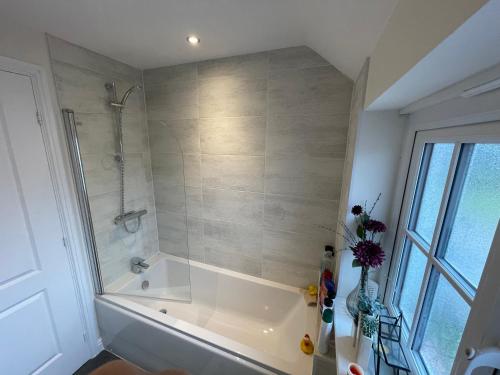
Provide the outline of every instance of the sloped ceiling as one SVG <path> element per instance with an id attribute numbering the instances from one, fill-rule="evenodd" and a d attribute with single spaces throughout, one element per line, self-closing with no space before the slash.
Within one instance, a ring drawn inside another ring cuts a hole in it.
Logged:
<path id="1" fill-rule="evenodd" d="M 36 30 L 46 32 L 139 68 L 149 68 L 262 51 L 305 44 L 314 49 L 344 73 L 354 79 L 361 68 L 364 60 L 372 51 L 395 5 L 398 0 L 0 0 L 0 21 L 3 16 Z M 201 39 L 201 44 L 194 49 L 185 42 L 187 34 L 197 34 Z"/>

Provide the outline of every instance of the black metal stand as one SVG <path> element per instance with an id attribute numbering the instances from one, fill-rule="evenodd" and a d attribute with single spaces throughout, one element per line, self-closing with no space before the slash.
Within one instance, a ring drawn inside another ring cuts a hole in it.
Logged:
<path id="1" fill-rule="evenodd" d="M 372 345 L 372 348 L 374 352 L 374 361 L 375 375 L 380 375 L 381 360 L 383 359 L 384 362 L 387 366 L 392 368 L 393 374 L 400 374 L 400 370 L 408 375 L 411 371 L 400 342 L 401 338 L 401 331 L 402 313 L 398 317 L 394 317 L 382 315 L 380 316 L 377 343 Z"/>

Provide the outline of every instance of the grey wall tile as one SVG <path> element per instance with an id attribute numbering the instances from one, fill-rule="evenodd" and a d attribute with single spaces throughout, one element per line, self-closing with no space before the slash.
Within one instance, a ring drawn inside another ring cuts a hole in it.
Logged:
<path id="1" fill-rule="evenodd" d="M 155 185 L 155 189 L 163 189 L 167 186 L 185 186 L 185 179 L 184 177 L 185 173 L 183 159 L 183 154 L 151 154 L 153 179 Z"/>
<path id="2" fill-rule="evenodd" d="M 263 116 L 266 112 L 266 90 L 267 84 L 265 79 L 245 79 L 237 77 L 224 77 L 222 78 L 199 80 L 199 113 L 202 118 L 245 116 Z"/>
<path id="3" fill-rule="evenodd" d="M 254 78 L 267 78 L 268 62 L 268 55 L 265 51 L 264 53 L 260 53 L 237 56 L 205 61 L 198 63 L 198 74 L 200 79 L 212 78 L 229 77 L 233 76 L 237 77 Z"/>
<path id="4" fill-rule="evenodd" d="M 262 277 L 266 279 L 302 288 L 306 288 L 310 284 L 315 284 L 318 282 L 319 274 L 319 268 L 308 267 L 287 263 L 286 263 L 281 260 L 270 259 L 264 258 L 262 262 Z"/>
<path id="5" fill-rule="evenodd" d="M 168 184 L 163 186 L 155 180 L 154 189 L 154 194 L 156 206 L 158 212 L 170 212 L 180 214 L 187 215 L 186 206 L 186 200 L 185 185 L 170 185 Z"/>
<path id="6" fill-rule="evenodd" d="M 290 69 L 297 69 L 321 66 L 328 66 L 330 64 L 318 54 L 310 48 L 306 46 L 299 46 L 297 47 L 293 47 L 274 50 L 268 52 L 269 58 L 269 67 L 271 70 Z"/>
<path id="7" fill-rule="evenodd" d="M 346 115 L 325 115 L 269 116 L 267 127 L 267 150 L 272 153 L 293 154 L 302 154 L 311 156 L 315 156 L 339 158 L 344 158 L 346 149 L 347 133 L 350 118 Z"/>
<path id="8" fill-rule="evenodd" d="M 162 251 L 184 256 L 188 240 L 192 248 L 190 257 L 222 267 L 298 286 L 304 286 L 317 280 L 319 256 L 326 242 L 333 242 L 334 234 L 323 227 L 335 227 L 345 153 L 352 82 L 308 47 L 301 46 L 255 54 L 149 70 L 144 73 L 149 121 L 149 136 L 152 152 L 152 168 L 158 210 L 162 216 L 157 219 Z M 202 217 L 202 225 L 188 230 L 181 219 L 187 214 L 190 221 Z"/>
<path id="9" fill-rule="evenodd" d="M 262 223 L 264 200 L 264 195 L 260 193 L 246 192 L 228 190 L 203 188 L 202 192 L 203 200 L 203 211 L 204 219 L 225 221 L 251 225 L 258 225 Z"/>
<path id="10" fill-rule="evenodd" d="M 114 160 L 113 154 L 82 154 L 82 162 L 84 169 L 88 195 L 91 196 L 118 191 L 119 187 L 119 171 Z"/>
<path id="11" fill-rule="evenodd" d="M 266 121 L 266 117 L 230 117 L 228 118 L 200 119 L 200 140 L 202 153 L 212 154 L 233 155 L 264 155 L 265 151 L 265 143 Z"/>
<path id="12" fill-rule="evenodd" d="M 142 72 L 95 53 L 54 38 L 49 38 L 52 69 L 54 74 L 60 107 L 72 108 L 76 113 L 76 119 L 88 194 L 101 267 L 105 286 L 130 270 L 130 259 L 134 256 L 149 257 L 158 250 L 158 233 L 153 193 L 153 186 L 146 120 L 144 93 L 139 91 L 130 96 L 123 112 L 123 126 L 125 161 L 125 210 L 147 209 L 148 213 L 142 219 L 141 229 L 135 234 L 127 233 L 122 226 L 115 225 L 112 220 L 120 213 L 120 185 L 118 164 L 114 159 L 117 148 L 115 136 L 116 125 L 109 103 L 109 93 L 104 86 L 106 82 L 116 81 L 118 97 L 132 85 L 141 83 Z"/>
<path id="13" fill-rule="evenodd" d="M 264 221 L 266 228 L 293 232 L 313 234 L 324 235 L 325 231 L 324 227 L 335 228 L 337 218 L 338 202 L 334 201 L 285 196 L 266 194 L 264 214 Z"/>
<path id="14" fill-rule="evenodd" d="M 281 261 L 287 264 L 291 264 L 308 268 L 318 269 L 320 264 L 321 257 L 324 251 L 324 245 L 333 243 L 335 239 L 335 233 L 326 231 L 324 235 L 312 234 L 314 235 L 292 232 L 288 232 L 270 229 L 264 229 L 264 237 L 263 256 L 265 259 L 272 260 L 276 262 Z"/>
<path id="15" fill-rule="evenodd" d="M 151 155 L 152 163 L 152 171 L 155 176 L 162 178 L 164 183 L 169 183 L 179 185 L 183 185 L 197 187 L 201 186 L 200 154 L 154 154 Z"/>
<path id="16" fill-rule="evenodd" d="M 114 153 L 117 148 L 115 136 L 115 126 L 112 114 L 101 114 L 75 113 L 75 119 L 77 132 L 80 146 L 80 152 L 83 154 L 91 154 Z"/>
<path id="17" fill-rule="evenodd" d="M 120 212 L 120 204 L 119 200 L 114 192 L 110 193 L 106 193 L 89 197 L 89 201 L 95 233 L 106 232 L 114 229 L 115 227 L 113 220 Z"/>
<path id="18" fill-rule="evenodd" d="M 264 192 L 264 178 L 265 160 L 263 156 L 229 155 L 201 155 L 201 162 L 202 186 L 209 188 L 219 188 L 245 191 Z"/>
<path id="19" fill-rule="evenodd" d="M 175 81 L 170 83 L 159 85 L 146 87 L 146 100 L 149 120 L 165 120 L 188 119 L 194 119 L 198 117 L 198 89 L 196 81 Z"/>
<path id="20" fill-rule="evenodd" d="M 85 113 L 111 113 L 109 102 L 109 96 L 104 87 L 107 79 L 92 72 L 83 70 L 70 65 L 58 63 L 53 61 L 52 66 L 53 73 L 60 106 L 63 108 L 70 108 L 76 112 Z"/>
<path id="21" fill-rule="evenodd" d="M 189 259 L 204 262 L 205 260 L 204 238 L 203 235 L 203 221 L 198 218 L 188 217 L 188 247 Z"/>
<path id="22" fill-rule="evenodd" d="M 198 188 L 181 185 L 170 185 L 168 184 L 164 185 L 156 180 L 155 179 L 154 194 L 157 212 L 169 212 L 181 214 L 199 218 L 202 218 L 202 203 L 201 188 Z"/>
<path id="23" fill-rule="evenodd" d="M 204 245 L 206 249 L 215 250 L 227 253 L 238 254 L 253 258 L 260 259 L 262 253 L 263 231 L 261 226 L 255 226 L 238 224 L 233 222 L 229 222 L 210 220 L 204 220 L 203 232 L 204 236 Z"/>
<path id="24" fill-rule="evenodd" d="M 267 156 L 266 167 L 266 193 L 278 194 L 295 195 L 305 197 L 334 200 L 339 199 L 342 179 L 342 175 L 344 159 L 339 159 L 320 157 L 313 157 L 289 154 L 271 154 Z"/>
<path id="25" fill-rule="evenodd" d="M 160 251 L 178 256 L 187 257 L 188 253 L 188 227 L 187 216 L 182 214 L 167 212 L 157 212 L 158 231 Z"/>
<path id="26" fill-rule="evenodd" d="M 89 50 L 63 40 L 53 36 L 48 35 L 47 38 L 51 59 L 73 65 L 77 67 L 86 69 L 104 75 L 124 78 L 125 79 L 131 79 L 137 81 L 141 81 L 141 71 L 133 67 Z"/>
<path id="27" fill-rule="evenodd" d="M 186 186 L 186 205 L 187 213 L 190 217 L 201 218 L 203 217 L 203 208 L 202 195 L 202 191 L 201 187 L 194 187 Z"/>
<path id="28" fill-rule="evenodd" d="M 151 176 L 147 168 L 149 164 L 145 159 L 143 154 L 125 154 L 125 173 L 124 183 L 126 188 L 126 196 L 132 199 L 137 199 L 153 192 L 153 182 L 150 177 Z"/>
<path id="29" fill-rule="evenodd" d="M 213 249 L 205 249 L 205 262 L 209 264 L 243 273 L 250 275 L 259 277 L 262 275 L 261 268 L 261 261 L 255 258 L 249 257 L 243 254 L 228 253 L 221 251 Z"/>
<path id="30" fill-rule="evenodd" d="M 203 224 L 200 219 L 188 217 L 184 215 L 167 212 L 159 212 L 157 215 L 158 224 L 159 244 L 160 251 L 177 256 L 200 261 L 204 261 L 203 234 Z"/>
<path id="31" fill-rule="evenodd" d="M 160 85 L 170 83 L 176 81 L 193 81 L 197 79 L 197 66 L 195 62 L 191 64 L 184 64 L 173 66 L 156 68 L 154 69 L 148 69 L 143 72 L 144 84 L 147 88 L 156 85 Z"/>
<path id="32" fill-rule="evenodd" d="M 149 153 L 150 150 L 148 136 L 148 132 L 145 113 L 124 113 L 122 122 L 123 130 L 123 141 L 124 151 L 127 153 Z"/>
<path id="33" fill-rule="evenodd" d="M 343 75 L 332 66 L 326 66 L 296 70 L 281 70 L 270 73 L 268 97 L 268 111 L 269 115 L 284 114 L 349 114 L 352 85 L 352 81 Z"/>
<path id="34" fill-rule="evenodd" d="M 197 119 L 189 119 L 185 120 L 181 120 L 149 121 L 149 133 L 151 149 L 151 153 L 189 153 L 191 154 L 200 152 L 200 139 L 198 121 Z"/>

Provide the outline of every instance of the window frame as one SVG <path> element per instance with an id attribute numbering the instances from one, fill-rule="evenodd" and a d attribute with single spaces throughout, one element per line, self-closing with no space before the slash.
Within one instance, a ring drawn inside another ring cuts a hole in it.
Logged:
<path id="1" fill-rule="evenodd" d="M 444 258 L 440 238 L 443 227 L 449 222 L 447 211 L 449 206 L 457 206 L 456 202 L 461 196 L 454 191 L 453 182 L 460 179 L 463 186 L 463 177 L 459 174 L 466 174 L 468 168 L 462 168 L 459 162 L 462 148 L 466 153 L 467 144 L 488 143 L 500 143 L 500 123 L 496 122 L 474 124 L 442 127 L 423 126 L 420 130 L 414 126 L 409 131 L 407 137 L 407 147 L 403 151 L 401 170 L 407 161 L 406 174 L 403 168 L 400 172 L 399 191 L 395 193 L 394 206 L 400 208 L 392 215 L 397 218 L 398 225 L 395 232 L 393 252 L 391 259 L 384 302 L 392 314 L 397 314 L 400 310 L 392 303 L 400 299 L 399 293 L 405 274 L 406 263 L 409 256 L 409 249 L 412 243 L 427 259 L 422 285 L 418 297 L 413 322 L 403 329 L 402 339 L 407 357 L 411 361 L 412 370 L 417 373 L 428 373 L 419 355 L 413 348 L 423 335 L 425 324 L 420 317 L 429 313 L 435 287 L 428 289 L 431 282 L 436 283 L 440 274 L 452 286 L 472 309 L 475 294 L 475 290 L 467 280 L 456 272 Z M 454 147 L 439 209 L 431 244 L 427 244 L 415 231 L 409 229 L 415 222 L 420 206 L 413 207 L 415 202 L 421 198 L 424 183 L 417 184 L 420 175 L 428 169 L 430 156 L 424 152 L 428 143 L 453 143 Z M 416 209 L 416 214 L 412 215 L 412 209 Z M 458 365 L 455 359 L 454 368 Z"/>

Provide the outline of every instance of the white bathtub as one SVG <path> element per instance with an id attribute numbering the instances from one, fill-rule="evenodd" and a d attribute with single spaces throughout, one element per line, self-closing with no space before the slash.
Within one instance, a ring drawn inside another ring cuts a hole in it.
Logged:
<path id="1" fill-rule="evenodd" d="M 312 357 L 302 353 L 298 347 L 301 339 L 306 332 L 316 341 L 318 316 L 317 308 L 307 306 L 303 297 L 304 290 L 273 282 L 193 261 L 188 265 L 185 260 L 161 254 L 149 260 L 150 268 L 140 276 L 131 274 L 111 287 L 117 293 L 184 299 L 189 296 L 189 288 L 185 288 L 188 276 L 191 282 L 191 302 L 179 302 L 125 295 L 107 294 L 97 298 L 96 307 L 100 329 L 105 346 L 147 369 L 154 370 L 175 367 L 185 368 L 194 375 L 203 374 L 225 375 L 280 374 L 308 375 L 312 373 Z M 149 280 L 149 288 L 143 291 L 140 287 L 143 280 Z M 161 313 L 159 309 L 167 309 L 167 314 Z"/>

